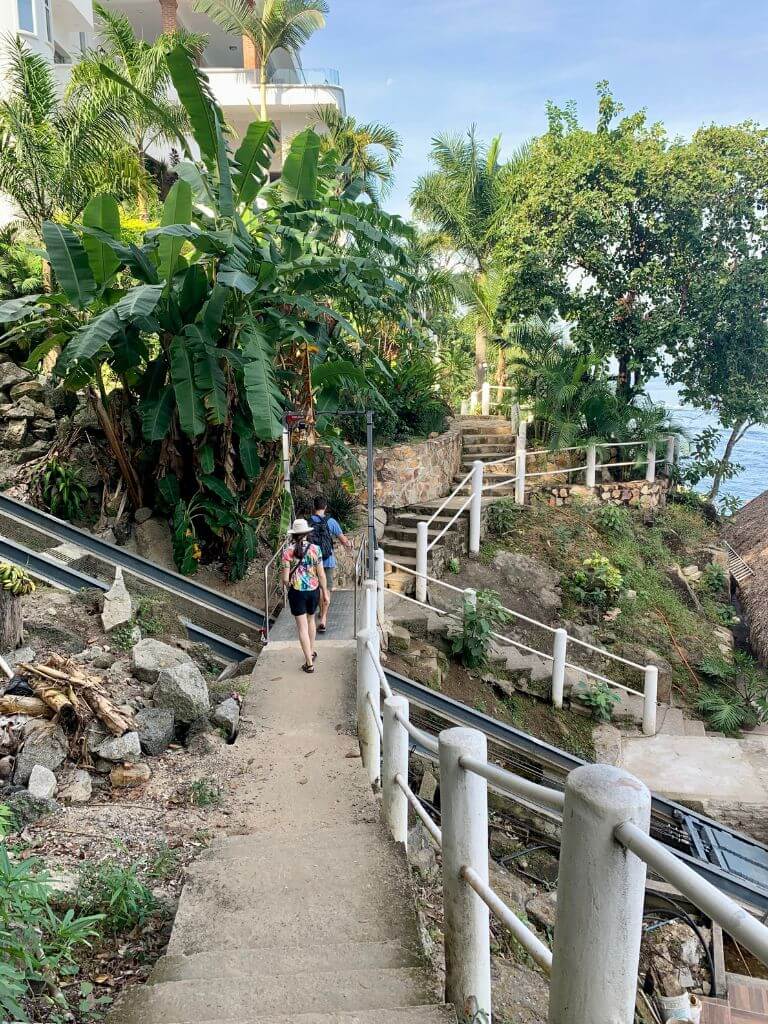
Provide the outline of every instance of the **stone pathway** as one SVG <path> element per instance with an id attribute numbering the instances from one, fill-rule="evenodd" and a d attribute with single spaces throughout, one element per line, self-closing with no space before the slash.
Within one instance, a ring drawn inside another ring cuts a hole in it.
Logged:
<path id="1" fill-rule="evenodd" d="M 301 672 L 297 642 L 273 640 L 261 654 L 242 713 L 251 724 L 232 749 L 249 768 L 240 778 L 232 803 L 247 810 L 244 834 L 215 841 L 189 871 L 166 956 L 156 966 L 148 984 L 125 994 L 108 1017 L 110 1024 L 210 1024 L 223 1021 L 259 1024 L 455 1024 L 456 1014 L 442 1003 L 422 959 L 409 874 L 403 851 L 389 839 L 380 823 L 378 804 L 364 775 L 353 730 L 355 660 L 353 642 L 328 638 L 318 645 L 317 672 L 309 676 Z"/>

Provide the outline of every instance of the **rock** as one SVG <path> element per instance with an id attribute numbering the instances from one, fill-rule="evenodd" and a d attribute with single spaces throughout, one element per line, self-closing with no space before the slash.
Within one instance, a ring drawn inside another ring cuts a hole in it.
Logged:
<path id="1" fill-rule="evenodd" d="M 111 589 L 105 593 L 101 620 L 104 631 L 108 633 L 117 627 L 130 622 L 133 614 L 132 601 L 124 582 L 122 568 L 116 567 L 115 576 Z"/>
<path id="2" fill-rule="evenodd" d="M 535 891 L 533 887 L 518 875 L 492 860 L 489 860 L 489 883 L 507 905 L 518 915 L 524 914 L 526 901 L 530 899 Z"/>
<path id="3" fill-rule="evenodd" d="M 665 567 L 665 572 L 670 581 L 689 606 L 695 610 L 700 612 L 703 610 L 698 597 L 693 590 L 688 579 L 684 574 L 679 565 L 674 565 Z"/>
<path id="4" fill-rule="evenodd" d="M 439 870 L 434 846 L 425 827 L 420 822 L 408 832 L 407 853 L 407 861 L 417 875 L 425 882 L 436 878 Z"/>
<path id="5" fill-rule="evenodd" d="M 255 667 L 258 660 L 258 656 L 250 656 L 239 662 L 233 662 L 226 666 L 217 678 L 216 683 L 227 681 L 236 677 L 248 677 Z M 235 685 L 233 688 L 238 689 Z"/>
<path id="6" fill-rule="evenodd" d="M 49 800 L 53 798 L 57 789 L 57 782 L 56 777 L 51 770 L 37 763 L 31 770 L 28 785 L 28 791 L 33 798 L 40 800 Z"/>
<path id="7" fill-rule="evenodd" d="M 633 602 L 637 600 L 637 591 L 633 589 L 627 589 L 624 593 L 624 599 L 627 601 Z"/>
<path id="8" fill-rule="evenodd" d="M 33 720 L 24 726 L 23 733 L 24 745 L 17 757 L 14 774 L 14 781 L 20 785 L 27 785 L 33 769 L 37 764 L 54 772 L 64 761 L 68 752 L 68 744 L 66 736 L 59 726 L 38 720 Z"/>
<path id="9" fill-rule="evenodd" d="M 549 983 L 543 974 L 523 964 L 494 958 L 492 966 L 492 972 L 494 1007 L 494 1019 L 519 1024 L 547 1024 L 549 1001 Z"/>
<path id="10" fill-rule="evenodd" d="M 404 653 L 409 651 L 411 640 L 411 634 L 406 628 L 400 625 L 394 624 L 389 628 L 388 639 L 388 650 L 394 653 Z"/>
<path id="11" fill-rule="evenodd" d="M 53 909 L 64 912 L 77 907 L 79 894 L 80 878 L 79 873 L 60 869 L 46 872 L 47 878 L 46 887 L 49 894 L 48 901 Z"/>
<path id="12" fill-rule="evenodd" d="M 33 648 L 25 646 L 10 652 L 2 655 L 9 667 L 13 669 L 17 665 L 22 662 L 28 663 L 34 661 L 37 655 Z"/>
<path id="13" fill-rule="evenodd" d="M 117 659 L 117 655 L 108 651 L 102 651 L 95 655 L 92 661 L 93 668 L 104 669 L 108 669 L 113 666 Z"/>
<path id="14" fill-rule="evenodd" d="M 427 801 L 429 803 L 433 803 L 438 787 L 438 782 L 433 773 L 428 769 L 424 771 L 418 795 L 420 799 Z"/>
<path id="15" fill-rule="evenodd" d="M 107 761 L 120 763 L 139 760 L 141 753 L 141 747 L 138 732 L 132 731 L 118 737 L 112 737 L 104 741 L 98 748 L 96 752 L 98 756 Z"/>
<path id="16" fill-rule="evenodd" d="M 525 906 L 528 916 L 541 925 L 549 929 L 554 930 L 556 917 L 556 907 L 557 895 L 556 891 L 552 891 L 539 894 L 528 900 Z"/>
<path id="17" fill-rule="evenodd" d="M 235 698 L 229 697 L 223 701 L 215 708 L 211 717 L 212 722 L 217 726 L 225 730 L 229 739 L 236 737 L 239 728 L 240 710 L 240 704 Z"/>
<path id="18" fill-rule="evenodd" d="M 550 615 L 561 608 L 562 600 L 557 588 L 559 583 L 559 575 L 549 567 L 532 556 L 516 552 L 500 551 L 494 557 L 492 566 L 512 589 L 519 594 L 527 594 L 534 598 L 539 608 Z"/>
<path id="19" fill-rule="evenodd" d="M 9 390 L 9 394 L 12 400 L 16 401 L 23 398 L 40 398 L 43 393 L 42 385 L 35 379 L 20 382 L 12 386 Z"/>
<path id="20" fill-rule="evenodd" d="M 135 714 L 135 723 L 142 751 L 151 756 L 158 756 L 165 751 L 174 738 L 174 715 L 172 710 L 165 708 L 144 708 Z"/>
<path id="21" fill-rule="evenodd" d="M 15 757 L 9 755 L 0 758 L 0 783 L 6 783 L 12 776 L 15 763 Z"/>
<path id="22" fill-rule="evenodd" d="M 85 803 L 91 798 L 92 792 L 92 782 L 91 777 L 87 771 L 79 769 L 74 772 L 72 779 L 60 793 L 60 797 L 67 802 L 72 803 Z"/>
<path id="23" fill-rule="evenodd" d="M 30 371 L 26 370 L 12 362 L 3 362 L 0 366 L 0 390 L 4 390 L 9 389 L 21 382 L 32 380 L 32 375 Z"/>
<path id="24" fill-rule="evenodd" d="M 713 631 L 718 649 L 725 659 L 729 661 L 732 660 L 734 648 L 734 635 L 732 631 L 725 626 L 715 625 Z"/>
<path id="25" fill-rule="evenodd" d="M 134 512 L 134 520 L 136 524 L 141 524 L 152 518 L 153 510 L 147 507 L 141 507 Z"/>
<path id="26" fill-rule="evenodd" d="M 27 423 L 23 418 L 16 420 L 12 420 L 5 429 L 2 439 L 4 447 L 15 450 L 21 448 L 27 435 Z"/>
<path id="27" fill-rule="evenodd" d="M 151 777 L 151 771 L 146 762 L 139 762 L 115 766 L 110 772 L 110 781 L 113 787 L 118 788 L 128 788 L 142 785 L 149 781 Z"/>
<path id="28" fill-rule="evenodd" d="M 210 710 L 210 703 L 207 684 L 200 671 L 194 663 L 187 661 L 162 670 L 158 676 L 154 692 L 154 698 L 157 706 L 171 709 L 179 722 L 190 723 L 209 714 Z"/>
<path id="29" fill-rule="evenodd" d="M 166 522 L 154 517 L 135 525 L 134 536 L 137 553 L 142 557 L 164 567 L 174 569 L 172 542 L 170 530 Z"/>
<path id="30" fill-rule="evenodd" d="M 43 800 L 35 797 L 27 790 L 18 790 L 8 795 L 3 795 L 3 801 L 10 810 L 19 830 L 23 829 L 26 825 L 31 824 L 42 818 L 60 811 L 61 807 L 55 800 L 49 799 Z"/>
<path id="31" fill-rule="evenodd" d="M 620 766 L 622 757 L 622 736 L 620 730 L 608 723 L 601 723 L 593 729 L 592 736 L 597 762 L 607 764 Z"/>
<path id="32" fill-rule="evenodd" d="M 142 640 L 133 647 L 131 654 L 131 662 L 133 675 L 141 681 L 155 683 L 162 671 L 184 663 L 192 663 L 188 653 L 156 639 L 148 638 Z"/>
<path id="33" fill-rule="evenodd" d="M 690 581 L 694 582 L 700 580 L 702 573 L 698 566 L 694 564 L 683 567 L 682 571 L 683 575 Z"/>
<path id="34" fill-rule="evenodd" d="M 48 452 L 49 448 L 49 444 L 44 441 L 35 441 L 31 446 L 21 449 L 17 454 L 15 460 L 16 464 L 25 464 L 40 458 Z"/>

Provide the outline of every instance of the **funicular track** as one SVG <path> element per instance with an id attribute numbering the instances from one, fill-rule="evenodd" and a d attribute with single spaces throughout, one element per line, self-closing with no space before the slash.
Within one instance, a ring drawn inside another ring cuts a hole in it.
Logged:
<path id="1" fill-rule="evenodd" d="M 168 594 L 191 639 L 206 643 L 220 655 L 236 662 L 250 656 L 263 639 L 264 613 L 80 530 L 37 509 L 0 495 L 0 557 L 26 566 L 34 576 L 71 590 L 110 588 L 116 565 L 123 569 L 130 589 L 145 593 Z M 720 890 L 768 918 L 768 846 L 663 797 L 653 795 L 651 834 Z M 450 723 L 478 729 L 487 735 L 492 759 L 513 772 L 551 788 L 563 790 L 567 773 L 584 763 L 581 759 L 389 670 L 386 674 L 393 691 L 407 697 L 418 716 L 418 724 L 432 733 Z M 61 543 L 73 544 L 84 553 L 75 566 L 49 554 L 52 548 Z"/>

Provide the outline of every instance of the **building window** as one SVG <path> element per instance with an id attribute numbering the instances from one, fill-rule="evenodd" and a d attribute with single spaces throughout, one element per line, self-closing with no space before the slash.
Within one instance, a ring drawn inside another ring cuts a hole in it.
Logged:
<path id="1" fill-rule="evenodd" d="M 18 26 L 20 32 L 35 34 L 34 4 L 34 0 L 17 0 Z"/>
<path id="2" fill-rule="evenodd" d="M 52 22 L 51 11 L 51 0 L 44 0 L 44 10 L 46 34 L 46 38 L 49 43 L 53 42 Z"/>

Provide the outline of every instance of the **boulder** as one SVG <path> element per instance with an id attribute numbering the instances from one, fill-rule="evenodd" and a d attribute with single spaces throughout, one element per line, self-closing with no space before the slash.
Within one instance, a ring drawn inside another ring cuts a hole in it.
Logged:
<path id="1" fill-rule="evenodd" d="M 12 362 L 3 362 L 0 366 L 0 390 L 6 390 L 11 388 L 21 382 L 32 380 L 32 374 L 26 370 Z"/>
<path id="2" fill-rule="evenodd" d="M 556 909 L 557 895 L 556 891 L 551 891 L 538 894 L 526 902 L 525 907 L 528 916 L 539 924 L 554 931 L 556 918 Z"/>
<path id="3" fill-rule="evenodd" d="M 44 441 L 37 440 L 33 444 L 18 451 L 15 460 L 16 464 L 24 464 L 39 459 L 49 451 L 49 444 Z"/>
<path id="4" fill-rule="evenodd" d="M 42 818 L 60 811 L 62 807 L 53 799 L 40 799 L 33 796 L 28 790 L 24 789 L 15 791 L 9 795 L 3 795 L 3 801 L 11 812 L 18 830 Z"/>
<path id="5" fill-rule="evenodd" d="M 411 642 L 411 634 L 406 628 L 400 625 L 394 624 L 389 628 L 388 635 L 388 649 L 394 653 L 403 653 L 409 650 Z"/>
<path id="6" fill-rule="evenodd" d="M 92 792 L 92 782 L 91 777 L 87 771 L 79 769 L 74 772 L 70 781 L 60 793 L 60 797 L 65 801 L 71 803 L 86 803 L 91 798 Z"/>
<path id="7" fill-rule="evenodd" d="M 54 797 L 57 787 L 57 782 L 56 777 L 51 770 L 41 765 L 36 764 L 31 771 L 28 786 L 28 791 L 32 797 L 38 800 L 50 800 Z"/>
<path id="8" fill-rule="evenodd" d="M 42 397 L 43 391 L 42 385 L 36 379 L 30 379 L 14 384 L 9 390 L 9 394 L 12 400 L 17 401 L 23 398 L 32 398 L 34 399 Z"/>
<path id="9" fill-rule="evenodd" d="M 158 676 L 154 692 L 154 699 L 157 705 L 172 710 L 177 721 L 189 724 L 210 713 L 210 702 L 207 684 L 202 674 L 195 664 L 190 661 L 186 661 L 162 670 Z"/>
<path id="10" fill-rule="evenodd" d="M 167 708 L 144 708 L 136 713 L 135 718 L 136 729 L 142 749 L 145 753 L 151 756 L 158 756 L 165 751 L 174 738 L 174 712 Z"/>
<path id="11" fill-rule="evenodd" d="M 421 782 L 418 795 L 421 800 L 425 800 L 429 803 L 433 803 L 438 789 L 438 780 L 428 768 L 424 773 Z"/>
<path id="12" fill-rule="evenodd" d="M 235 698 L 229 697 L 223 701 L 215 708 L 211 718 L 212 722 L 217 726 L 225 730 L 229 739 L 236 737 L 239 728 L 240 710 L 240 704 Z"/>
<path id="13" fill-rule="evenodd" d="M 117 627 L 130 622 L 133 614 L 132 601 L 124 582 L 122 568 L 116 567 L 113 585 L 105 594 L 101 619 L 103 630 L 108 633 Z"/>
<path id="14" fill-rule="evenodd" d="M 152 638 L 147 638 L 142 640 L 133 647 L 131 654 L 131 663 L 133 675 L 141 681 L 155 683 L 162 671 L 178 665 L 191 662 L 189 655 L 178 648 Z"/>
<path id="15" fill-rule="evenodd" d="M 134 523 L 141 525 L 153 517 L 153 510 L 148 507 L 141 507 L 134 512 Z"/>
<path id="16" fill-rule="evenodd" d="M 492 565 L 502 579 L 512 588 L 513 592 L 521 598 L 533 600 L 541 611 L 549 616 L 561 608 L 562 600 L 558 590 L 559 578 L 558 573 L 532 556 L 518 552 L 500 551 L 494 557 Z M 505 601 L 509 595 L 504 594 Z"/>
<path id="17" fill-rule="evenodd" d="M 142 785 L 149 781 L 151 777 L 151 771 L 146 762 L 139 762 L 115 766 L 110 772 L 110 779 L 111 785 L 115 788 L 128 788 Z"/>
<path id="18" fill-rule="evenodd" d="M 64 761 L 68 752 L 67 738 L 59 726 L 38 720 L 31 720 L 23 729 L 23 746 L 17 757 L 14 774 L 14 781 L 20 785 L 27 785 L 33 769 L 37 764 L 54 772 Z"/>
<path id="19" fill-rule="evenodd" d="M 22 447 L 27 434 L 27 422 L 23 419 L 16 419 L 9 422 L 3 433 L 2 441 L 5 448 L 12 449 L 18 449 Z"/>
<path id="20" fill-rule="evenodd" d="M 171 534 L 170 530 L 166 522 L 157 518 L 151 518 L 135 525 L 134 538 L 137 552 L 141 557 L 166 568 L 175 568 Z"/>
<path id="21" fill-rule="evenodd" d="M 132 731 L 118 737 L 112 737 L 101 743 L 96 752 L 98 756 L 107 761 L 120 763 L 139 760 L 141 753 L 141 747 L 138 732 Z"/>

